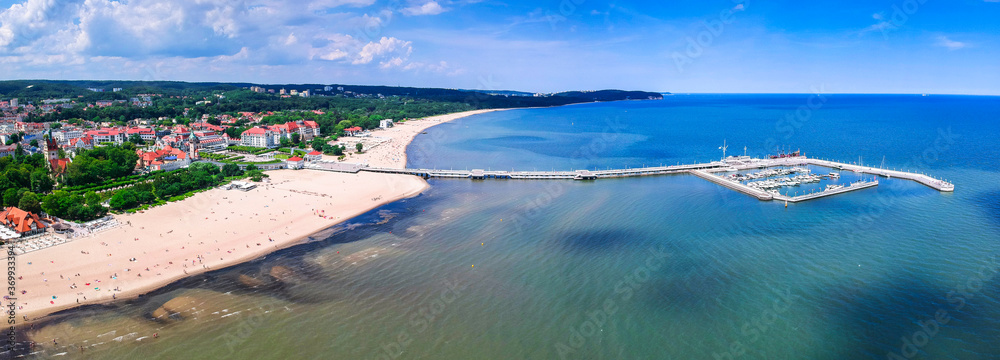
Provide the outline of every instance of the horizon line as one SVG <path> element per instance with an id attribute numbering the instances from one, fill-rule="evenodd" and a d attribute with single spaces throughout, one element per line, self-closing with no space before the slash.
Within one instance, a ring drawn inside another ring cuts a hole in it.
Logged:
<path id="1" fill-rule="evenodd" d="M 221 81 L 201 80 L 197 81 L 179 80 L 141 80 L 119 79 L 2 79 L 0 82 L 7 81 L 83 81 L 106 82 L 118 81 L 127 82 L 164 82 L 197 83 L 242 84 L 269 86 L 287 85 L 292 86 L 321 85 L 338 85 L 384 87 L 436 89 L 485 92 L 496 91 L 511 91 L 540 94 L 551 94 L 574 91 L 600 91 L 605 90 L 638 91 L 662 94 L 681 95 L 748 95 L 752 94 L 765 95 L 809 95 L 813 94 L 834 95 L 891 95 L 952 96 L 1000 96 L 1000 93 L 991 94 L 981 93 L 949 93 L 919 92 L 907 93 L 885 92 L 820 92 L 760 92 L 756 91 L 742 92 L 738 91 L 704 92 L 689 92 L 646 90 L 627 90 L 623 88 L 579 89 L 546 92 L 538 91 L 503 89 L 475 89 L 426 86 L 373 84 L 321 83 L 259 83 L 243 81 Z"/>

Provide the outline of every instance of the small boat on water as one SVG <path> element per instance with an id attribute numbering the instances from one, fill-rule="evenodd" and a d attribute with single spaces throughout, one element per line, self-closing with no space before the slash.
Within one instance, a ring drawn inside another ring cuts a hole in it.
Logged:
<path id="1" fill-rule="evenodd" d="M 828 184 L 830 185 L 827 185 L 825 190 L 828 191 L 836 190 L 845 187 L 841 185 L 832 184 Z"/>
<path id="2" fill-rule="evenodd" d="M 838 173 L 832 172 L 827 175 L 831 178 L 836 179 L 840 177 L 840 174 Z"/>

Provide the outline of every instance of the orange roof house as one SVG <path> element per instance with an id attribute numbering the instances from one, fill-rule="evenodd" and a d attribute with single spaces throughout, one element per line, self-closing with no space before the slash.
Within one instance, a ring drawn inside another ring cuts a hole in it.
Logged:
<path id="1" fill-rule="evenodd" d="M 0 223 L 20 234 L 32 234 L 42 232 L 48 226 L 39 219 L 38 215 L 25 211 L 15 207 L 7 207 L 0 214 Z"/>
<path id="2" fill-rule="evenodd" d="M 137 166 L 141 168 L 152 168 L 149 170 L 154 170 L 158 169 L 158 165 L 176 161 L 184 161 L 188 156 L 184 151 L 170 146 L 167 146 L 157 151 L 141 153 L 141 150 L 137 150 L 140 156 Z"/>
<path id="3" fill-rule="evenodd" d="M 64 173 L 67 168 L 69 163 L 71 162 L 70 159 L 63 158 L 61 159 L 53 159 L 49 160 L 50 165 L 52 170 L 56 175 L 60 175 Z"/>

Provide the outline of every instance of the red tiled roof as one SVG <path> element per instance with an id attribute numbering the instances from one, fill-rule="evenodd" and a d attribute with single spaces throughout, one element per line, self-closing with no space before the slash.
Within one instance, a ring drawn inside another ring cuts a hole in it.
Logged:
<path id="1" fill-rule="evenodd" d="M 45 228 L 46 224 L 42 223 L 37 215 L 20 209 L 15 207 L 7 207 L 0 214 L 0 222 L 16 231 L 20 233 L 31 231 L 31 225 L 34 224 L 38 228 Z"/>
<path id="2" fill-rule="evenodd" d="M 52 168 L 56 173 L 61 173 L 65 171 L 70 161 L 69 159 L 52 159 L 49 161 Z"/>
<path id="3" fill-rule="evenodd" d="M 85 137 L 83 137 L 70 140 L 70 145 L 77 146 L 77 143 L 81 143 L 88 145 L 91 143 L 92 138 L 88 136 Z"/>
<path id="4" fill-rule="evenodd" d="M 154 133 L 153 129 L 147 128 L 130 128 L 125 132 L 128 134 L 152 134 Z"/>
<path id="5" fill-rule="evenodd" d="M 295 156 L 297 157 L 294 157 L 287 159 L 287 161 L 292 162 L 298 162 L 303 160 L 302 158 Z"/>
<path id="6" fill-rule="evenodd" d="M 315 151 L 315 150 L 311 152 L 306 155 L 314 156 L 317 155 L 321 155 L 322 153 L 318 151 Z"/>
<path id="7" fill-rule="evenodd" d="M 257 127 L 246 130 L 240 135 L 248 135 L 246 134 L 255 135 L 264 135 L 266 134 L 266 130 L 262 128 Z"/>
<path id="8" fill-rule="evenodd" d="M 112 129 L 108 130 L 98 130 L 85 132 L 87 136 L 116 136 L 120 134 L 121 132 L 117 130 Z"/>

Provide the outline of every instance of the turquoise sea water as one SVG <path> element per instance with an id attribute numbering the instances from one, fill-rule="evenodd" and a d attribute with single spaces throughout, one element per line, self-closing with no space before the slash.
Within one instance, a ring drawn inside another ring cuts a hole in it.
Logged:
<path id="1" fill-rule="evenodd" d="M 600 103 L 488 113 L 431 128 L 409 147 L 410 167 L 564 170 L 702 162 L 719 158 L 724 139 L 731 154 L 763 156 L 780 147 L 818 157 L 923 172 L 955 182 L 955 193 L 941 193 L 913 182 L 882 178 L 879 187 L 787 206 L 742 195 L 690 175 L 603 180 L 591 182 L 430 180 L 432 188 L 419 197 L 388 205 L 317 236 L 316 242 L 292 248 L 244 265 L 185 280 L 131 303 L 71 310 L 64 318 L 32 331 L 39 338 L 60 337 L 60 347 L 46 346 L 36 356 L 45 358 L 64 352 L 75 357 L 174 359 L 254 358 L 363 359 L 778 359 L 910 358 L 987 359 L 1000 357 L 1000 173 L 1000 99 L 994 97 L 853 95 L 676 95 L 660 101 Z M 208 310 L 182 321 L 161 324 L 147 319 L 153 310 L 177 295 L 198 298 Z M 277 265 L 296 272 L 280 284 L 248 289 L 237 280 L 240 274 L 262 279 Z M 156 331 L 161 338 L 135 340 Z"/>

